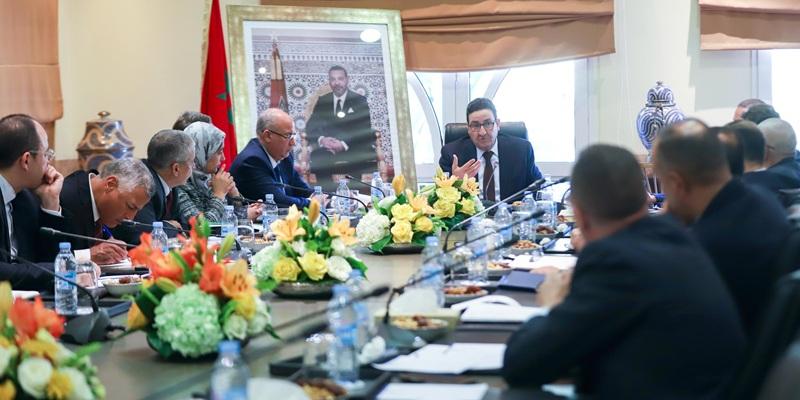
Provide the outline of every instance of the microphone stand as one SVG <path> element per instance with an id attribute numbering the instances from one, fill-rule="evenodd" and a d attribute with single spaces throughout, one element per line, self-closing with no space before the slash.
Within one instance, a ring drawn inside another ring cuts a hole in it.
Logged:
<path id="1" fill-rule="evenodd" d="M 371 184 L 355 179 L 353 176 L 349 175 L 345 175 L 345 177 L 351 181 L 353 181 L 365 186 L 369 187 L 369 188 L 377 190 L 381 193 L 382 197 L 386 196 L 384 191 L 380 188 Z"/>
<path id="2" fill-rule="evenodd" d="M 153 225 L 132 220 L 122 220 L 122 224 L 132 227 L 140 227 L 147 228 L 151 230 L 154 228 Z M 167 223 L 163 225 L 163 229 L 168 230 L 176 231 L 177 232 L 187 234 L 191 231 L 180 228 L 175 227 Z"/>
<path id="3" fill-rule="evenodd" d="M 71 238 L 86 240 L 93 242 L 102 243 L 106 243 L 116 245 L 121 247 L 130 248 L 135 248 L 138 246 L 132 244 L 119 241 L 115 241 L 103 239 L 96 238 L 94 237 L 76 234 L 61 231 L 46 227 L 40 227 L 39 231 L 45 234 L 52 236 Z"/>
<path id="4" fill-rule="evenodd" d="M 227 198 L 233 201 L 239 201 L 243 203 L 247 203 L 250 204 L 254 203 L 258 203 L 261 201 L 259 200 L 254 200 L 240 196 L 227 196 Z"/>
<path id="5" fill-rule="evenodd" d="M 78 315 L 66 322 L 65 327 L 65 331 L 61 337 L 65 341 L 69 343 L 80 344 L 85 344 L 91 342 L 108 340 L 107 334 L 108 330 L 117 329 L 111 325 L 110 318 L 105 309 L 100 309 L 96 300 L 90 291 L 81 285 L 31 261 L 17 256 L 12 256 L 10 252 L 0 247 L 0 252 L 11 259 L 15 259 L 24 264 L 37 269 L 57 279 L 67 283 L 72 286 L 76 287 L 78 291 L 88 296 L 91 301 L 92 313 L 85 315 Z"/>
<path id="6" fill-rule="evenodd" d="M 348 196 L 341 195 L 334 192 L 322 192 L 329 196 L 343 198 L 356 201 L 361 204 L 364 208 L 365 212 L 369 211 L 366 203 L 356 197 Z M 307 190 L 307 189 L 300 187 L 290 185 L 283 183 L 274 183 L 278 185 L 295 190 Z"/>

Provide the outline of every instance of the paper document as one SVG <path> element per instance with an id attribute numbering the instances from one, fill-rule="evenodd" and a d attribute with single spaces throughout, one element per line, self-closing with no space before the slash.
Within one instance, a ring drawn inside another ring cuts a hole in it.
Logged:
<path id="1" fill-rule="evenodd" d="M 537 307 L 513 306 L 499 304 L 486 303 L 482 304 L 475 304 L 467 308 L 461 316 L 461 322 L 509 323 L 523 323 L 533 317 L 547 315 L 549 310 L 545 308 Z"/>
<path id="2" fill-rule="evenodd" d="M 480 297 L 474 299 L 454 304 L 449 308 L 460 311 L 465 309 L 476 304 L 493 303 L 498 304 L 502 304 L 512 306 L 520 306 L 520 303 L 514 299 L 510 297 L 502 295 L 488 295 Z"/>
<path id="3" fill-rule="evenodd" d="M 19 298 L 26 299 L 31 299 L 41 294 L 37 291 L 12 290 L 12 294 L 14 299 Z"/>
<path id="4" fill-rule="evenodd" d="M 558 269 L 563 270 L 574 268 L 577 261 L 577 257 L 571 256 L 557 256 L 547 255 L 539 258 L 534 261 L 532 255 L 520 255 L 513 260 L 508 266 L 514 269 L 523 269 L 527 270 L 544 267 L 554 267 Z"/>
<path id="5" fill-rule="evenodd" d="M 430 344 L 408 355 L 397 357 L 385 363 L 372 365 L 379 370 L 398 372 L 396 371 L 435 374 L 460 374 L 470 370 L 494 370 L 502 367 L 506 344 L 468 343 L 455 343 L 451 345 Z"/>
<path id="6" fill-rule="evenodd" d="M 488 391 L 489 387 L 486 383 L 476 384 L 437 384 L 415 383 L 389 383 L 377 397 L 378 400 L 439 400 L 443 399 L 456 400 L 482 400 Z"/>

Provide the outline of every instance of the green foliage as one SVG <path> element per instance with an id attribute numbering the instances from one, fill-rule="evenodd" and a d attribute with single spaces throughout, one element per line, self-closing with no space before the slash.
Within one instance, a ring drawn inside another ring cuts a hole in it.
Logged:
<path id="1" fill-rule="evenodd" d="M 387 245 L 392 241 L 392 238 L 391 233 L 380 240 L 371 244 L 369 248 L 373 251 L 378 253 L 382 253 L 383 248 Z"/>

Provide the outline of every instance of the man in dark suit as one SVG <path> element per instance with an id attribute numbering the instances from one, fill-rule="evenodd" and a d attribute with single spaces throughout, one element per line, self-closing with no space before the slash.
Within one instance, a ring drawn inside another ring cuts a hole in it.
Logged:
<path id="1" fill-rule="evenodd" d="M 737 305 L 746 332 L 751 335 L 756 329 L 763 309 L 770 297 L 771 291 L 777 276 L 773 263 L 790 231 L 790 227 L 783 209 L 775 197 L 760 188 L 750 187 L 732 176 L 727 166 L 725 150 L 718 137 L 701 126 L 697 128 L 687 127 L 691 122 L 680 122 L 668 127 L 659 134 L 654 151 L 656 173 L 660 179 L 663 190 L 669 202 L 669 212 L 689 227 L 694 235 L 710 256 Z"/>
<path id="2" fill-rule="evenodd" d="M 150 200 L 156 185 L 147 167 L 139 159 L 125 158 L 106 163 L 99 175 L 93 172 L 76 171 L 65 179 L 60 198 L 61 204 L 71 223 L 68 231 L 76 234 L 103 239 L 114 239 L 110 229 L 117 227 L 125 219 L 132 219 Z M 121 241 L 119 245 L 108 243 L 96 244 L 87 240 L 72 240 L 73 249 L 88 249 L 91 260 L 100 265 L 115 263 L 127 258 L 127 250 Z"/>
<path id="3" fill-rule="evenodd" d="M 758 127 L 764 135 L 766 151 L 764 161 L 765 170 L 748 173 L 743 176 L 743 180 L 749 184 L 761 186 L 781 198 L 781 190 L 800 188 L 800 167 L 794 158 L 797 142 L 795 133 L 791 125 L 786 121 L 776 118 L 769 118 L 760 123 Z"/>
<path id="4" fill-rule="evenodd" d="M 273 194 L 276 204 L 280 207 L 287 207 L 294 205 L 301 209 L 309 205 L 310 201 L 308 198 L 313 192 L 309 186 L 305 183 L 294 168 L 294 160 L 291 153 L 294 146 L 296 136 L 293 132 L 293 123 L 291 117 L 285 112 L 275 107 L 264 111 L 259 117 L 257 123 L 257 138 L 251 139 L 246 146 L 237 156 L 231 166 L 230 171 L 242 196 L 252 199 L 262 199 L 268 193 Z M 295 188 L 283 187 L 284 184 Z"/>
<path id="5" fill-rule="evenodd" d="M 343 177 L 348 174 L 360 179 L 364 173 L 370 174 L 377 169 L 377 154 L 375 148 L 376 139 L 372 128 L 369 105 L 365 97 L 349 89 L 349 78 L 346 70 L 338 65 L 330 68 L 328 75 L 332 92 L 319 97 L 306 125 L 306 138 L 311 149 L 310 160 L 311 172 L 316 176 L 317 184 L 328 190 L 335 190 L 338 180 L 334 180 L 334 175 Z"/>
<path id="6" fill-rule="evenodd" d="M 64 179 L 49 163 L 53 157 L 44 127 L 28 115 L 15 114 L 0 119 L 0 202 L 5 206 L 0 213 L 0 263 L 0 280 L 9 280 L 15 289 L 53 290 L 52 276 L 22 263 L 16 263 L 16 256 L 32 261 L 43 262 L 42 266 L 52 271 L 52 262 L 58 250 L 58 240 L 39 233 L 40 226 L 62 230 L 66 222 L 62 216 L 59 196 Z"/>
<path id="7" fill-rule="evenodd" d="M 550 382 L 577 370 L 577 391 L 583 395 L 598 399 L 720 399 L 742 358 L 745 346 L 744 337 L 733 302 L 708 257 L 688 233 L 671 219 L 648 217 L 644 179 L 637 159 L 625 149 L 608 145 L 594 145 L 582 152 L 572 171 L 572 202 L 577 223 L 587 243 L 580 254 L 571 279 L 564 273 L 550 273 L 539 289 L 537 299 L 544 307 L 554 306 L 547 316 L 534 318 L 525 323 L 508 341 L 502 374 L 512 386 L 536 386 Z"/>
<path id="8" fill-rule="evenodd" d="M 543 176 L 535 164 L 534 152 L 530 142 L 506 135 L 498 135 L 500 123 L 495 107 L 490 99 L 478 98 L 469 103 L 467 110 L 468 136 L 442 146 L 439 164 L 442 170 L 458 177 L 476 176 L 481 188 L 482 199 L 490 201 L 495 201 L 505 198 L 529 185 Z M 467 161 L 461 166 L 460 161 Z"/>
<path id="9" fill-rule="evenodd" d="M 176 228 L 182 228 L 179 219 L 172 189 L 185 184 L 192 171 L 195 154 L 195 147 L 192 139 L 186 132 L 175 130 L 162 130 L 155 134 L 149 142 L 147 151 L 148 157 L 144 162 L 156 184 L 154 192 L 149 202 L 134 216 L 134 221 L 149 225 L 156 221 L 162 221 L 165 232 L 170 237 L 174 237 L 179 232 Z M 113 230 L 113 235 L 118 239 L 131 244 L 139 244 L 141 232 L 151 232 L 151 228 L 146 226 L 136 227 L 122 224 Z"/>

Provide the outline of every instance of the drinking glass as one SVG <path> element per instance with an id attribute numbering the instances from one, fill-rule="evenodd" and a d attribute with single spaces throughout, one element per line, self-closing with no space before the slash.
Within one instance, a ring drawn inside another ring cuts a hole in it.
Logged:
<path id="1" fill-rule="evenodd" d="M 310 336 L 305 340 L 303 359 L 303 374 L 307 376 L 315 372 L 324 371 L 330 372 L 332 365 L 331 361 L 333 356 L 331 353 L 335 348 L 334 344 L 336 340 L 335 335 L 328 333 L 318 333 Z"/>

